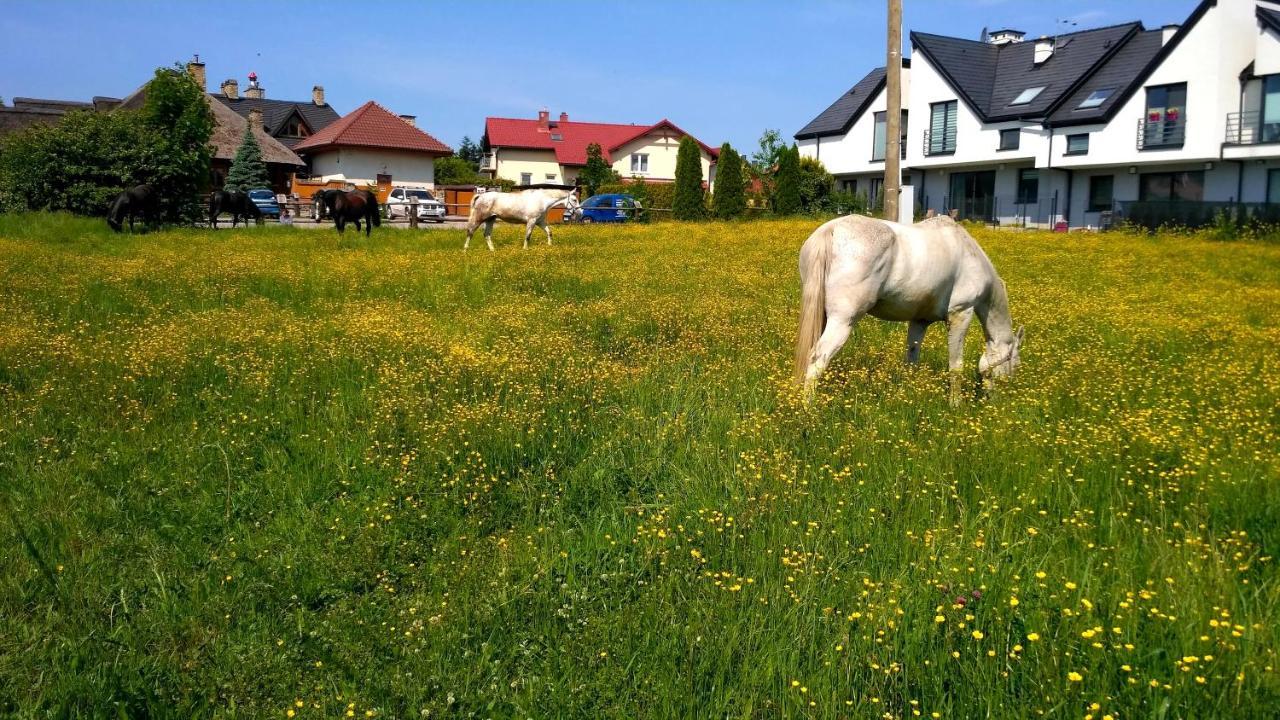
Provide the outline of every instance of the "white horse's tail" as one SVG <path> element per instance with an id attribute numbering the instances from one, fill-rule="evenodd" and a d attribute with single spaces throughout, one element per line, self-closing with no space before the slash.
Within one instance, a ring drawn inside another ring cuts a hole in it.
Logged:
<path id="1" fill-rule="evenodd" d="M 830 232 L 824 229 L 818 237 L 809 239 L 816 244 L 809 249 L 806 256 L 802 249 L 801 274 L 802 300 L 795 356 L 796 381 L 804 381 L 812 358 L 812 354 L 823 331 L 826 319 L 825 306 L 825 289 L 829 260 L 829 251 L 831 243 Z"/>

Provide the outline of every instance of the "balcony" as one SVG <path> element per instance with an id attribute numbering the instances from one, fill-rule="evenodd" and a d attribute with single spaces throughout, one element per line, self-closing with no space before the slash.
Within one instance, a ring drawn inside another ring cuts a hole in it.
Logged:
<path id="1" fill-rule="evenodd" d="M 494 171 L 496 168 L 496 153 L 490 153 L 484 155 L 481 161 L 479 169 L 481 171 Z"/>
<path id="2" fill-rule="evenodd" d="M 1227 117 L 1227 126 L 1225 144 L 1235 146 L 1243 146 L 1276 143 L 1280 143 L 1280 122 L 1263 122 L 1262 114 L 1258 111 L 1229 113 Z"/>
<path id="3" fill-rule="evenodd" d="M 1162 114 L 1154 112 L 1146 119 L 1140 120 L 1138 124 L 1137 145 L 1138 150 L 1176 149 L 1184 146 L 1186 135 L 1186 119 L 1184 115 L 1170 113 Z"/>
<path id="4" fill-rule="evenodd" d="M 954 128 L 935 133 L 931 130 L 926 130 L 923 135 L 923 152 L 925 156 L 932 156 L 953 155 L 956 151 L 957 132 Z"/>

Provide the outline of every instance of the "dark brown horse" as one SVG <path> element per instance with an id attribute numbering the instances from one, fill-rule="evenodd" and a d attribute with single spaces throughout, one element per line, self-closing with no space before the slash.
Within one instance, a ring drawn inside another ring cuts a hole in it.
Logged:
<path id="1" fill-rule="evenodd" d="M 346 222 L 355 222 L 359 233 L 359 221 L 364 220 L 366 237 L 370 235 L 373 226 L 380 226 L 380 216 L 377 198 L 372 192 L 365 190 L 353 190 L 355 191 L 327 193 L 323 200 L 330 210 L 335 220 L 335 224 L 339 233 L 344 233 Z"/>
<path id="2" fill-rule="evenodd" d="M 128 220 L 130 232 L 134 231 L 134 221 L 136 217 L 146 222 L 153 220 L 156 213 L 156 207 L 158 198 L 152 186 L 148 184 L 140 184 L 122 192 L 112 201 L 106 221 L 115 232 L 121 232 L 124 220 Z"/>
<path id="3" fill-rule="evenodd" d="M 218 216 L 223 212 L 232 214 L 233 230 L 242 218 L 247 226 L 250 218 L 254 218 L 256 223 L 261 224 L 262 212 L 249 196 L 245 192 L 219 190 L 211 193 L 209 203 L 209 223 L 213 230 L 217 229 Z"/>

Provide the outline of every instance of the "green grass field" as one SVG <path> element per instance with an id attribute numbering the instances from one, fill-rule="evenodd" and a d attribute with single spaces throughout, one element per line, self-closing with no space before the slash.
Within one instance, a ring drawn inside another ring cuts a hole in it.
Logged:
<path id="1" fill-rule="evenodd" d="M 0 715 L 21 717 L 756 718 L 1262 718 L 1280 708 L 1280 578 L 1274 557 L 1280 537 L 1280 245 L 1129 235 L 977 234 L 1008 284 L 1015 322 L 1028 326 L 1021 374 L 988 396 L 969 377 L 965 403 L 949 404 L 944 333 L 931 329 L 921 367 L 901 365 L 906 326 L 864 320 L 810 406 L 789 382 L 798 288 L 796 252 L 816 221 L 558 228 L 556 246 L 519 251 L 517 228 L 498 226 L 498 253 L 460 251 L 461 233 L 380 230 L 371 238 L 286 228 L 112 236 L 100 221 L 0 214 Z M 974 325 L 966 358 L 976 365 L 981 333 Z"/>

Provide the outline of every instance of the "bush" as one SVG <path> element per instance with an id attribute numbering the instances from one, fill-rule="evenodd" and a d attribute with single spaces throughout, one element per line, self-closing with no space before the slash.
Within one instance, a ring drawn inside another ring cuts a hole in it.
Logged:
<path id="1" fill-rule="evenodd" d="M 67 211 L 83 215 L 105 215 L 112 199 L 124 189 L 149 180 L 149 154 L 156 140 L 142 122 L 138 112 L 124 111 L 103 113 L 77 111 L 66 114 L 57 124 L 32 127 L 8 137 L 0 145 L 0 209 L 6 212 L 33 210 Z"/>
<path id="2" fill-rule="evenodd" d="M 674 197 L 671 207 L 675 218 L 681 220 L 698 220 L 706 217 L 707 211 L 701 165 L 701 152 L 698 144 L 692 137 L 686 136 L 680 140 L 675 176 Z"/>
<path id="3" fill-rule="evenodd" d="M 822 163 L 815 158 L 809 157 L 799 158 L 798 173 L 798 187 L 801 207 L 804 212 L 810 213 L 821 212 L 827 207 L 826 200 L 833 190 L 834 178 L 826 170 Z"/>
<path id="4" fill-rule="evenodd" d="M 479 183 L 483 181 L 469 161 L 465 158 L 456 155 L 436 159 L 434 165 L 435 181 L 436 185 L 467 185 Z"/>

